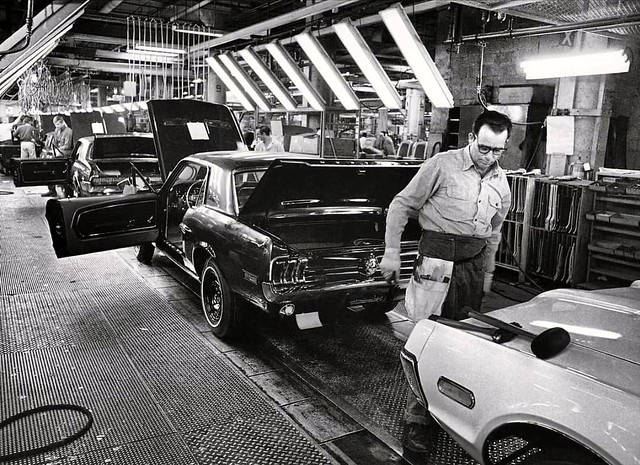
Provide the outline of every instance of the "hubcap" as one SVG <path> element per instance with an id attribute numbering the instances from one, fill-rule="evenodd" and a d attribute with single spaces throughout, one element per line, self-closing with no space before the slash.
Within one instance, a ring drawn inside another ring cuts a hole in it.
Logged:
<path id="1" fill-rule="evenodd" d="M 221 284 L 216 274 L 213 270 L 209 269 L 205 272 L 205 276 L 202 284 L 203 288 L 203 300 L 205 316 L 211 326 L 215 326 L 219 325 L 222 316 L 223 306 L 222 291 Z"/>

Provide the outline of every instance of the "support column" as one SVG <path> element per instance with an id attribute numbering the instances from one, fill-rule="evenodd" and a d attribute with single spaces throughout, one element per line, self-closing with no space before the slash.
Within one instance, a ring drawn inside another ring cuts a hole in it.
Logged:
<path id="1" fill-rule="evenodd" d="M 424 117 L 425 103 L 425 95 L 423 91 L 415 88 L 408 88 L 406 92 L 406 99 L 405 108 L 407 114 L 405 124 L 406 134 L 406 138 L 425 139 Z"/>
<path id="2" fill-rule="evenodd" d="M 207 74 L 206 81 L 206 93 L 205 100 L 210 102 L 222 104 L 226 104 L 226 93 L 227 89 L 222 81 L 218 77 L 215 73 L 210 70 Z"/>

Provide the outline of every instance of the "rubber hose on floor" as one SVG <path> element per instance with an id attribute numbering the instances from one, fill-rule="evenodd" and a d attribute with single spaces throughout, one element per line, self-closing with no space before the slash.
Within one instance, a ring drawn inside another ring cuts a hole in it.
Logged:
<path id="1" fill-rule="evenodd" d="M 81 406 L 69 404 L 53 404 L 39 407 L 19 413 L 8 418 L 0 423 L 0 429 L 4 428 L 13 423 L 21 419 L 38 413 L 50 411 L 65 410 L 73 411 L 81 413 L 87 417 L 87 422 L 79 431 L 68 437 L 44 446 L 24 451 L 17 452 L 5 455 L 0 455 L 0 462 L 5 462 L 28 457 L 51 451 L 71 443 L 78 439 L 88 432 L 94 422 L 92 413 L 86 408 Z"/>

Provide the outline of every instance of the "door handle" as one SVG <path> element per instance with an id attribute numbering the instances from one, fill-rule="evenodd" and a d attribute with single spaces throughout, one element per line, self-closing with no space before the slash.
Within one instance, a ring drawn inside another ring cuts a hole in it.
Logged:
<path id="1" fill-rule="evenodd" d="M 192 229 L 185 224 L 180 222 L 179 227 L 183 234 L 191 233 L 192 231 Z"/>

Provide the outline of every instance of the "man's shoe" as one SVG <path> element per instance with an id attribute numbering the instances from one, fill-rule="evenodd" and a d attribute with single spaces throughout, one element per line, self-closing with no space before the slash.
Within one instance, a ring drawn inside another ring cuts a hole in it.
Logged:
<path id="1" fill-rule="evenodd" d="M 402 442 L 403 448 L 412 452 L 420 454 L 429 454 L 434 449 L 438 439 L 438 434 L 441 428 L 437 424 L 429 425 L 430 426 L 416 423 L 409 423 L 404 425 L 404 433 Z"/>
<path id="2" fill-rule="evenodd" d="M 429 465 L 428 457 L 429 459 L 429 453 L 411 451 L 413 450 L 403 447 L 402 456 L 406 461 L 412 465 Z"/>

